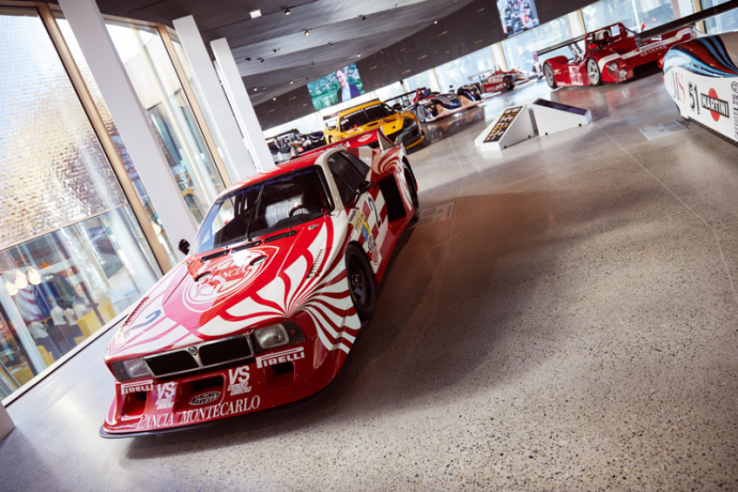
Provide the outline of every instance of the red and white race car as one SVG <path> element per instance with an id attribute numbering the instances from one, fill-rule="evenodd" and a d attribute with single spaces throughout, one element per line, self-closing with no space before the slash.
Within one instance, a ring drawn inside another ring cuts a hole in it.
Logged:
<path id="1" fill-rule="evenodd" d="M 166 431 L 267 409 L 306 398 L 326 386 L 340 370 L 363 324 L 372 316 L 376 298 L 375 284 L 381 280 L 400 235 L 419 213 L 416 182 L 403 148 L 378 133 L 379 148 L 347 148 L 339 146 L 305 156 L 234 185 L 219 196 L 206 217 L 191 247 L 184 241 L 179 247 L 189 256 L 159 281 L 131 312 L 106 349 L 105 362 L 115 377 L 115 395 L 100 432 L 103 437 L 123 437 Z"/>
<path id="2" fill-rule="evenodd" d="M 565 86 L 595 86 L 604 83 L 620 83 L 650 70 L 660 68 L 659 63 L 669 48 L 677 44 L 691 39 L 693 34 L 691 27 L 685 27 L 637 42 L 636 34 L 628 29 L 620 22 L 587 34 L 583 37 L 574 39 L 538 52 L 537 57 L 568 45 L 572 53 L 572 59 L 562 55 L 547 59 L 543 63 L 543 73 L 549 86 L 553 88 Z M 579 46 L 583 41 L 584 49 Z"/>
<path id="3" fill-rule="evenodd" d="M 495 70 L 489 70 L 473 76 L 468 77 L 470 81 L 482 78 L 477 84 L 482 90 L 482 94 L 487 94 L 505 91 L 509 91 L 514 90 L 515 86 L 539 78 L 537 74 L 524 72 L 516 68 L 510 71 L 505 71 L 499 66 L 495 66 Z"/>

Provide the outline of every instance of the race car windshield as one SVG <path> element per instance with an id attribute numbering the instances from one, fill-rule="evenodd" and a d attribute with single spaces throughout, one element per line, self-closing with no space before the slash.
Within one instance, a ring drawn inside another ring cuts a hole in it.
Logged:
<path id="1" fill-rule="evenodd" d="M 359 127 L 364 125 L 370 122 L 368 119 L 366 114 L 363 109 L 352 113 L 345 116 L 341 117 L 340 122 L 340 131 L 343 132 L 347 131 L 355 127 Z"/>
<path id="2" fill-rule="evenodd" d="M 364 109 L 370 122 L 372 122 L 384 118 L 386 118 L 395 114 L 394 110 L 383 104 L 379 104 Z"/>
<path id="3" fill-rule="evenodd" d="M 396 112 L 386 105 L 384 104 L 376 104 L 342 117 L 340 124 L 340 130 L 343 132 L 351 129 L 356 126 L 359 127 L 378 120 L 394 115 Z"/>
<path id="4" fill-rule="evenodd" d="M 312 166 L 268 179 L 218 199 L 203 222 L 194 242 L 193 254 L 199 254 L 246 240 L 246 232 L 252 238 L 292 227 L 319 217 L 325 212 L 330 212 L 334 208 L 320 167 Z M 257 202 L 262 187 L 261 198 L 257 208 Z"/>

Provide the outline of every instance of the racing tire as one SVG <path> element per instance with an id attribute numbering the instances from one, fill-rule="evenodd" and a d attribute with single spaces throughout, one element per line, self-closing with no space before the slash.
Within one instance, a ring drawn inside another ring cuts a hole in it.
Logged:
<path id="1" fill-rule="evenodd" d="M 373 272 L 363 249 L 353 243 L 347 246 L 346 251 L 346 272 L 350 296 L 356 312 L 362 323 L 371 319 L 374 312 L 376 300 L 376 291 Z"/>
<path id="2" fill-rule="evenodd" d="M 514 89 L 514 82 L 512 78 L 513 77 L 507 76 L 503 78 L 503 90 L 507 92 L 508 91 L 510 91 Z"/>
<path id="3" fill-rule="evenodd" d="M 589 58 L 586 63 L 586 68 L 588 77 L 592 86 L 597 86 L 602 85 L 602 76 L 599 67 L 597 63 L 593 58 Z"/>
<path id="4" fill-rule="evenodd" d="M 550 65 L 547 62 L 543 67 L 543 72 L 547 83 L 551 89 L 556 89 L 557 85 L 553 71 Z"/>
<path id="5" fill-rule="evenodd" d="M 414 174 L 411 169 L 408 165 L 404 165 L 403 171 L 405 180 L 408 186 L 408 190 L 413 206 L 414 216 L 417 218 L 419 215 L 419 200 L 418 198 L 416 180 Z"/>

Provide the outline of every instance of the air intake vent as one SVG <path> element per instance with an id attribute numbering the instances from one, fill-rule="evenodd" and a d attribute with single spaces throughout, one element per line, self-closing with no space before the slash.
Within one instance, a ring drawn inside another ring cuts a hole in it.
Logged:
<path id="1" fill-rule="evenodd" d="M 141 309 L 148 299 L 148 296 L 145 296 L 136 307 L 129 315 L 123 325 L 123 327 L 127 326 L 135 317 Z"/>
<path id="2" fill-rule="evenodd" d="M 227 255 L 230 251 L 227 249 L 222 251 L 208 255 L 202 257 L 200 261 L 204 262 L 223 256 Z"/>
<path id="3" fill-rule="evenodd" d="M 308 274 L 308 278 L 313 278 L 318 274 L 321 269 L 323 261 L 325 254 L 325 250 L 321 249 L 318 254 L 309 273 Z"/>
<path id="4" fill-rule="evenodd" d="M 160 355 L 148 357 L 144 359 L 155 376 L 159 377 L 197 369 L 199 366 L 196 360 L 187 351 L 178 351 Z"/>
<path id="5" fill-rule="evenodd" d="M 209 366 L 231 362 L 251 357 L 252 352 L 246 336 L 239 336 L 216 342 L 199 345 L 199 352 L 200 358 L 203 366 Z"/>

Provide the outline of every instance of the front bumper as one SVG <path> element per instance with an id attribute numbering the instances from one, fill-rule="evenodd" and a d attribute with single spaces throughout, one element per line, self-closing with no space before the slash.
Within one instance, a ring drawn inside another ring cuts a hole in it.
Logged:
<path id="1" fill-rule="evenodd" d="M 116 382 L 116 394 L 100 432 L 102 438 L 127 437 L 172 431 L 211 424 L 222 419 L 261 411 L 301 400 L 324 388 L 335 376 L 346 355 L 342 350 L 325 351 L 318 337 L 306 341 L 277 348 L 237 364 L 181 377 L 154 379 L 148 384 L 142 384 L 135 388 L 136 393 L 127 392 L 121 383 Z"/>

